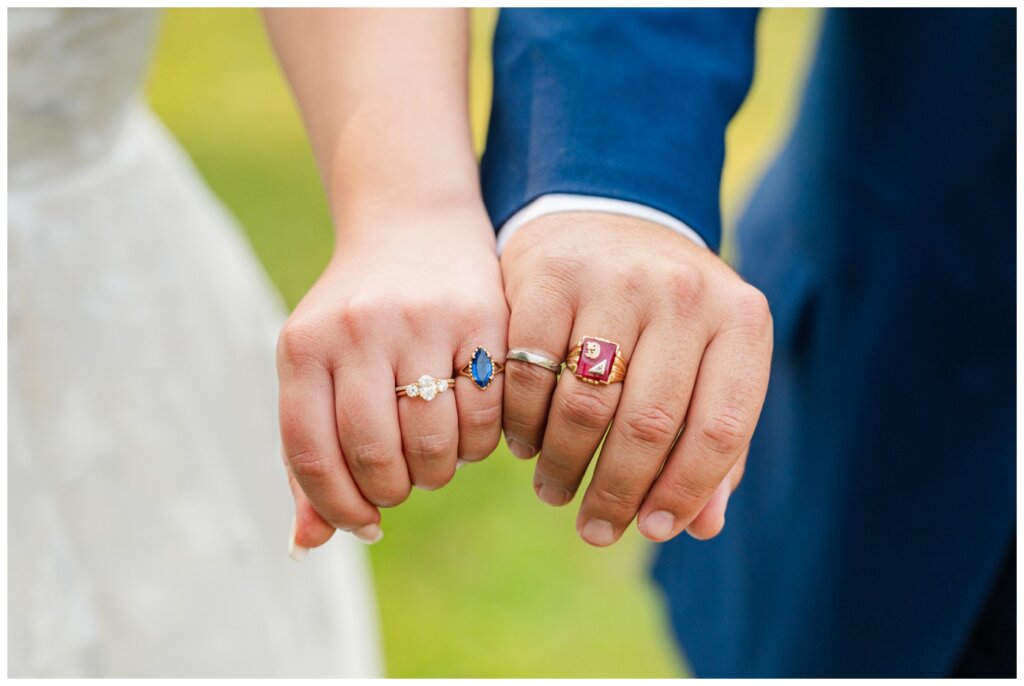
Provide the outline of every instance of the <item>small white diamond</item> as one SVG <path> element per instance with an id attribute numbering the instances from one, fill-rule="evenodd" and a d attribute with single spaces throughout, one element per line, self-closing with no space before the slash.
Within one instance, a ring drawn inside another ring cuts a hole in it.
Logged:
<path id="1" fill-rule="evenodd" d="M 448 390 L 448 380 L 437 380 L 436 385 L 438 393 L 444 392 Z"/>
<path id="2" fill-rule="evenodd" d="M 427 401 L 431 401 L 436 395 L 437 391 L 435 385 L 432 384 L 427 386 L 421 386 L 419 393 L 420 397 Z"/>
<path id="3" fill-rule="evenodd" d="M 410 397 L 416 397 L 419 392 L 418 386 L 414 384 L 411 384 L 406 387 L 406 395 Z"/>
<path id="4" fill-rule="evenodd" d="M 419 378 L 418 383 L 421 387 L 429 386 L 434 384 L 434 378 L 428 375 L 424 375 Z"/>

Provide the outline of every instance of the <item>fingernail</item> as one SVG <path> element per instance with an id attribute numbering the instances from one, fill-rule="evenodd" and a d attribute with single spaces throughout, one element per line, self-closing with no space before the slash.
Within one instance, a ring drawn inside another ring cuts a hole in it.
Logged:
<path id="1" fill-rule="evenodd" d="M 536 451 L 533 447 L 516 439 L 506 437 L 506 442 L 510 451 L 516 457 L 524 460 L 532 458 Z"/>
<path id="2" fill-rule="evenodd" d="M 308 548 L 298 545 L 295 540 L 297 523 L 293 517 L 293 519 L 289 536 L 289 556 L 294 560 L 300 562 L 305 559 L 308 552 Z"/>
<path id="3" fill-rule="evenodd" d="M 351 532 L 356 538 L 365 543 L 369 544 L 373 544 L 379 541 L 383 537 L 383 533 L 379 524 L 374 523 L 356 529 Z"/>
<path id="4" fill-rule="evenodd" d="M 585 524 L 580 533 L 581 537 L 586 541 L 594 545 L 601 546 L 606 546 L 612 544 L 615 540 L 614 530 L 611 523 L 605 520 L 599 519 L 591 519 Z"/>
<path id="5" fill-rule="evenodd" d="M 469 464 L 469 462 L 460 458 L 456 460 L 456 469 L 460 469 L 467 464 Z"/>
<path id="6" fill-rule="evenodd" d="M 643 525 L 643 531 L 648 537 L 663 541 L 672 535 L 675 525 L 675 517 L 668 511 L 661 510 L 652 513 L 645 518 Z"/>
<path id="7" fill-rule="evenodd" d="M 536 486 L 536 492 L 539 498 L 544 502 L 553 506 L 561 506 L 567 503 L 571 500 L 572 496 L 568 491 L 559 487 L 541 483 L 543 484 Z"/>

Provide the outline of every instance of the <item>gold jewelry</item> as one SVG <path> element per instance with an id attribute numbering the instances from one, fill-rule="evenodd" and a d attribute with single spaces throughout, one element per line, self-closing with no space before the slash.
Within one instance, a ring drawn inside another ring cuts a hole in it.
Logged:
<path id="1" fill-rule="evenodd" d="M 483 346 L 478 346 L 470 357 L 470 361 L 458 371 L 459 375 L 469 378 L 479 390 L 484 390 L 491 384 L 495 376 L 504 371 L 504 364 L 493 360 L 489 352 Z"/>
<path id="2" fill-rule="evenodd" d="M 398 397 L 418 397 L 428 401 L 433 400 L 437 395 L 446 391 L 455 384 L 454 379 L 438 379 L 428 375 L 425 375 L 420 377 L 416 383 L 403 386 L 399 386 L 394 389 Z"/>
<path id="3" fill-rule="evenodd" d="M 581 339 L 579 343 L 570 350 L 566 360 L 566 367 L 579 379 L 588 383 L 601 385 L 620 382 L 624 380 L 627 369 L 627 363 L 619 352 L 619 345 L 615 342 L 604 339 L 589 336 Z"/>

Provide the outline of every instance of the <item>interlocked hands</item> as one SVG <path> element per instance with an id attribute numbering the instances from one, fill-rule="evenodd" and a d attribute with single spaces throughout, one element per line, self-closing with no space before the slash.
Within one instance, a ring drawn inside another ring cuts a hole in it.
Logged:
<path id="1" fill-rule="evenodd" d="M 742 477 L 746 454 L 767 389 L 773 326 L 765 298 L 710 251 L 663 227 L 639 219 L 594 212 L 549 214 L 525 225 L 510 240 L 498 265 L 482 209 L 429 220 L 419 232 L 376 230 L 373 238 L 341 242 L 329 267 L 286 324 L 279 345 L 282 440 L 297 506 L 296 544 L 304 548 L 322 544 L 338 527 L 371 542 L 380 537 L 378 508 L 399 505 L 414 485 L 433 490 L 449 482 L 459 461 L 481 461 L 496 447 L 502 425 L 512 453 L 525 460 L 539 453 L 533 486 L 540 500 L 557 507 L 570 502 L 603 438 L 605 446 L 581 503 L 576 527 L 584 541 L 601 547 L 615 542 L 635 517 L 640 531 L 650 539 L 663 542 L 686 530 L 699 539 L 713 537 L 722 530 L 728 497 Z M 454 390 L 431 399 L 397 396 L 395 390 L 425 375 L 450 379 L 480 345 L 502 362 L 509 346 L 560 360 L 585 336 L 614 341 L 628 368 L 623 383 L 591 384 L 567 370 L 558 375 L 540 366 L 513 359 L 485 390 L 455 374 Z M 477 240 L 445 239 L 449 227 L 474 223 Z"/>

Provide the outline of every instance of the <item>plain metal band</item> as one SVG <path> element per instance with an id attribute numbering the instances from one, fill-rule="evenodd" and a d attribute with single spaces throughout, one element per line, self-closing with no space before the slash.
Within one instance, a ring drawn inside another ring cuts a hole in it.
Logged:
<path id="1" fill-rule="evenodd" d="M 506 360 L 516 360 L 536 365 L 544 368 L 557 374 L 561 372 L 562 363 L 540 355 L 521 349 L 510 349 L 506 355 Z"/>

